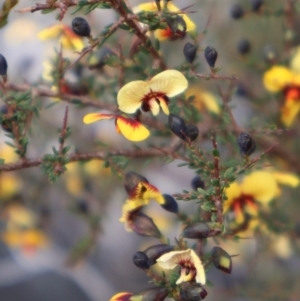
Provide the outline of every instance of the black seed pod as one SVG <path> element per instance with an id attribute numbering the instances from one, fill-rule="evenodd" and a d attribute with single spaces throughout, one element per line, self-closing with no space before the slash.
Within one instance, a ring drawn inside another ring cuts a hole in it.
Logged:
<path id="1" fill-rule="evenodd" d="M 89 37 L 90 35 L 90 27 L 86 20 L 85 19 L 80 17 L 76 17 L 72 22 L 72 30 L 73 30 L 75 34 L 80 35 L 78 36 Z"/>
<path id="2" fill-rule="evenodd" d="M 204 52 L 205 58 L 208 64 L 211 68 L 214 68 L 215 67 L 215 63 L 217 59 L 218 55 L 217 50 L 216 52 L 215 48 L 209 46 L 207 47 L 206 48 Z"/>
<path id="3" fill-rule="evenodd" d="M 149 301 L 161 301 L 165 300 L 165 299 L 169 293 L 169 289 L 165 287 L 156 287 L 148 289 L 147 289 L 134 294 L 131 296 L 130 300 Z"/>
<path id="4" fill-rule="evenodd" d="M 129 172 L 127 172 L 125 176 L 125 181 L 124 186 L 127 193 L 130 194 L 130 193 L 140 182 L 144 182 L 148 183 L 148 180 L 144 177 L 135 172 L 131 171 Z"/>
<path id="5" fill-rule="evenodd" d="M 251 50 L 251 46 L 250 42 L 246 39 L 243 39 L 238 42 L 238 49 L 239 53 L 244 55 L 245 54 L 246 54 Z"/>
<path id="6" fill-rule="evenodd" d="M 207 295 L 207 291 L 198 283 L 184 282 L 179 285 L 180 293 L 180 301 L 199 301 L 204 300 Z"/>
<path id="7" fill-rule="evenodd" d="M 198 188 L 204 189 L 205 187 L 204 183 L 199 176 L 195 176 L 192 180 L 191 183 L 191 187 L 195 190 L 197 191 Z"/>
<path id="8" fill-rule="evenodd" d="M 0 75 L 5 76 L 7 75 L 7 68 L 8 68 L 6 59 L 5 58 L 1 53 L 0 56 Z"/>
<path id="9" fill-rule="evenodd" d="M 89 206 L 86 200 L 82 199 L 78 199 L 80 200 L 77 200 L 76 206 L 78 211 L 83 214 L 88 214 L 89 212 Z"/>
<path id="10" fill-rule="evenodd" d="M 212 255 L 213 263 L 217 269 L 219 269 L 225 272 L 226 273 L 231 274 L 232 268 L 232 261 L 231 257 L 225 250 L 220 247 L 214 247 L 212 250 Z"/>
<path id="11" fill-rule="evenodd" d="M 141 236 L 147 236 L 152 237 L 161 238 L 161 234 L 159 230 L 153 221 L 153 219 L 146 215 L 138 211 L 137 213 L 132 214 L 131 221 L 131 229 L 137 234 Z"/>
<path id="12" fill-rule="evenodd" d="M 161 205 L 161 207 L 170 212 L 174 213 L 178 213 L 178 205 L 176 201 L 172 196 L 167 194 L 163 194 L 163 195 L 165 202 L 165 203 Z"/>
<path id="13" fill-rule="evenodd" d="M 243 9 L 242 8 L 239 4 L 235 4 L 231 6 L 230 11 L 230 16 L 234 19 L 239 19 L 243 17 L 244 13 Z"/>
<path id="14" fill-rule="evenodd" d="M 194 125 L 187 125 L 185 132 L 186 137 L 187 137 L 192 141 L 196 140 L 199 134 L 199 132 L 198 128 Z"/>
<path id="15" fill-rule="evenodd" d="M 182 237 L 193 239 L 200 239 L 207 238 L 209 235 L 211 231 L 211 230 L 210 226 L 206 223 L 200 222 L 196 223 L 194 223 L 189 225 L 185 227 L 181 234 Z"/>
<path id="16" fill-rule="evenodd" d="M 258 12 L 263 4 L 263 0 L 251 0 L 252 10 L 252 11 L 257 12 Z"/>
<path id="17" fill-rule="evenodd" d="M 237 141 L 240 151 L 241 152 L 243 156 L 248 156 L 252 154 L 255 151 L 256 145 L 255 141 L 252 138 L 249 134 L 245 133 L 241 133 L 238 138 Z"/>
<path id="18" fill-rule="evenodd" d="M 155 264 L 157 259 L 164 254 L 169 252 L 173 250 L 174 248 L 175 247 L 170 245 L 164 244 L 159 244 L 150 247 L 143 251 L 147 256 L 149 260 L 149 265 L 151 266 Z"/>
<path id="19" fill-rule="evenodd" d="M 168 123 L 171 130 L 175 135 L 182 139 L 186 139 L 186 135 L 185 134 L 186 128 L 187 128 L 184 120 L 180 117 L 176 115 L 172 114 L 170 114 L 168 118 Z"/>
<path id="20" fill-rule="evenodd" d="M 149 269 L 150 267 L 149 260 L 147 256 L 144 252 L 138 251 L 133 255 L 133 262 L 138 268 L 145 269 Z"/>
<path id="21" fill-rule="evenodd" d="M 197 48 L 192 44 L 188 42 L 188 43 L 185 44 L 183 51 L 185 57 L 188 62 L 191 63 L 194 61 L 197 51 Z"/>

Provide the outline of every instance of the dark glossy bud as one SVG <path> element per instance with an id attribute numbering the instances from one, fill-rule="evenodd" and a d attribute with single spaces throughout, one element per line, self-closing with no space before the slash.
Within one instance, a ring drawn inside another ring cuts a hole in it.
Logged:
<path id="1" fill-rule="evenodd" d="M 76 17 L 72 22 L 72 29 L 74 32 L 76 34 L 83 37 L 89 37 L 90 35 L 90 27 L 86 20 L 85 19 L 80 17 Z"/>
<path id="2" fill-rule="evenodd" d="M 1 127 L 3 130 L 4 131 L 10 133 L 12 132 L 11 126 L 10 126 L 9 122 L 5 121 L 1 121 Z M 8 112 L 7 106 L 5 105 L 4 105 L 0 107 L 0 121 L 2 116 L 2 115 L 6 115 Z"/>
<path id="3" fill-rule="evenodd" d="M 207 46 L 204 52 L 205 58 L 208 64 L 211 68 L 214 68 L 215 67 L 215 63 L 217 59 L 218 55 L 217 51 L 212 47 L 208 46 L 208 48 Z"/>
<path id="4" fill-rule="evenodd" d="M 195 176 L 192 180 L 191 183 L 191 187 L 195 190 L 197 191 L 198 188 L 204 189 L 205 187 L 204 180 L 203 182 L 199 176 Z"/>
<path id="5" fill-rule="evenodd" d="M 186 226 L 182 232 L 181 235 L 183 237 L 193 239 L 203 239 L 209 237 L 211 230 L 211 229 L 207 223 L 201 222 L 197 222 L 199 223 L 194 223 Z"/>
<path id="6" fill-rule="evenodd" d="M 175 16 L 166 18 L 166 22 L 172 33 L 172 35 L 169 39 L 171 40 L 182 39 L 185 37 L 186 31 L 187 28 L 186 23 L 182 17 L 178 15 Z"/>
<path id="7" fill-rule="evenodd" d="M 7 69 L 8 67 L 7 62 L 5 58 L 1 53 L 0 56 L 0 76 L 2 76 L 4 82 L 8 81 L 7 80 Z"/>
<path id="8" fill-rule="evenodd" d="M 251 51 L 251 46 L 250 42 L 246 39 L 243 39 L 238 42 L 238 49 L 239 53 L 243 55 L 249 53 L 250 49 Z"/>
<path id="9" fill-rule="evenodd" d="M 194 125 L 187 125 L 186 128 L 185 133 L 186 137 L 187 137 L 192 141 L 196 140 L 199 134 L 199 132 L 198 128 Z"/>
<path id="10" fill-rule="evenodd" d="M 252 11 L 257 12 L 258 12 L 263 4 L 263 0 L 251 0 Z"/>
<path id="11" fill-rule="evenodd" d="M 166 298 L 169 293 L 169 292 L 168 288 L 162 287 L 156 287 L 148 289 L 139 292 L 132 295 L 132 300 L 145 301 L 162 301 Z"/>
<path id="12" fill-rule="evenodd" d="M 178 213 L 178 204 L 176 200 L 170 195 L 166 194 L 163 194 L 163 195 L 165 202 L 161 207 L 167 211 L 174 213 Z"/>
<path id="13" fill-rule="evenodd" d="M 186 139 L 185 130 L 186 132 L 186 125 L 184 120 L 179 116 L 172 114 L 170 114 L 168 118 L 168 123 L 171 130 L 175 135 L 182 139 Z"/>
<path id="14" fill-rule="evenodd" d="M 232 260 L 230 255 L 224 250 L 220 247 L 214 247 L 212 250 L 212 257 L 213 263 L 217 269 L 219 269 L 225 272 L 226 273 L 230 274 L 232 269 Z"/>
<path id="15" fill-rule="evenodd" d="M 252 138 L 249 134 L 245 133 L 241 133 L 238 138 L 237 141 L 240 151 L 241 152 L 243 156 L 248 156 L 252 154 L 255 151 L 256 145 L 255 141 Z"/>
<path id="16" fill-rule="evenodd" d="M 266 62 L 270 62 L 271 63 L 275 61 L 278 56 L 278 53 L 276 49 L 271 45 L 266 45 L 263 49 L 263 55 Z"/>
<path id="17" fill-rule="evenodd" d="M 143 251 L 147 256 L 149 261 L 149 265 L 151 266 L 155 264 L 157 259 L 164 254 L 174 250 L 174 246 L 169 245 L 165 244 L 159 244 L 150 247 Z"/>
<path id="18" fill-rule="evenodd" d="M 144 177 L 135 172 L 131 171 L 129 172 L 127 172 L 125 176 L 125 181 L 124 186 L 127 193 L 130 194 L 130 193 L 140 182 L 144 182 L 148 183 L 148 180 Z"/>
<path id="19" fill-rule="evenodd" d="M 230 16 L 234 19 L 238 19 L 242 18 L 244 14 L 244 10 L 242 8 L 239 4 L 235 4 L 231 6 L 230 11 Z"/>
<path id="20" fill-rule="evenodd" d="M 192 44 L 188 42 L 188 43 L 185 44 L 183 51 L 185 57 L 188 62 L 191 63 L 194 61 L 197 51 L 197 48 Z"/>
<path id="21" fill-rule="evenodd" d="M 149 260 L 147 256 L 144 252 L 138 251 L 133 255 L 133 263 L 139 268 L 146 270 L 150 268 Z"/>
<path id="22" fill-rule="evenodd" d="M 153 221 L 153 219 L 146 215 L 138 211 L 134 214 L 132 214 L 131 219 L 131 229 L 137 234 L 141 236 L 146 236 L 160 238 L 161 234 L 159 230 Z"/>
<path id="23" fill-rule="evenodd" d="M 179 285 L 180 292 L 179 299 L 181 301 L 199 301 L 204 300 L 207 295 L 207 291 L 198 283 L 186 282 L 184 282 Z"/>

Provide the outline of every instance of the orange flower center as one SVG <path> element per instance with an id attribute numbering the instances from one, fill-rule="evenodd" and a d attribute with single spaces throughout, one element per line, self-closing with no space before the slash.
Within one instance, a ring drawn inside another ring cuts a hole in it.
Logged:
<path id="1" fill-rule="evenodd" d="M 293 101 L 300 100 L 300 87 L 298 86 L 288 86 L 284 88 L 283 92 L 286 100 L 289 101 Z"/>
<path id="2" fill-rule="evenodd" d="M 164 92 L 157 92 L 151 91 L 143 97 L 142 101 L 142 105 L 141 107 L 144 112 L 149 112 L 151 109 L 151 103 L 153 100 L 156 101 L 157 104 L 160 105 L 160 102 L 163 101 L 168 105 L 169 103 L 169 99 L 165 94 Z"/>
<path id="3" fill-rule="evenodd" d="M 249 210 L 246 210 L 245 207 L 250 208 L 252 212 L 253 211 L 257 211 L 257 205 L 253 197 L 254 196 L 242 194 L 239 198 L 234 199 L 233 203 L 231 205 L 231 210 L 232 210 L 236 213 L 240 212 L 247 213 L 245 212 L 249 213 Z"/>

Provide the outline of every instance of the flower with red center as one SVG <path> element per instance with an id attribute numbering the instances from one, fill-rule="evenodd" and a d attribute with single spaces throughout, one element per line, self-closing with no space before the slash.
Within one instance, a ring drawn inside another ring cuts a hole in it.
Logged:
<path id="1" fill-rule="evenodd" d="M 143 111 L 147 112 L 151 110 L 154 116 L 158 115 L 161 106 L 164 113 L 167 115 L 169 114 L 169 107 L 168 109 L 169 98 L 177 95 L 183 92 L 188 86 L 188 81 L 182 73 L 176 70 L 167 70 L 158 74 L 148 81 L 143 81 L 141 80 L 129 82 L 120 89 L 117 96 L 118 105 L 120 110 L 126 113 L 131 114 L 136 112 L 141 107 Z"/>
<path id="2" fill-rule="evenodd" d="M 108 119 L 115 118 L 116 130 L 117 132 L 122 133 L 125 138 L 131 141 L 141 141 L 146 139 L 150 134 L 149 130 L 139 122 L 136 120 L 122 116 L 123 115 L 111 114 L 95 113 L 91 113 L 84 116 L 83 121 L 85 124 L 89 124 L 93 122 L 105 119 Z"/>
<path id="3" fill-rule="evenodd" d="M 300 73 L 284 66 L 274 66 L 265 72 L 263 79 L 264 85 L 267 90 L 273 93 L 277 93 L 280 92 L 284 97 L 284 103 L 281 109 L 281 120 L 286 127 L 291 126 L 300 111 Z"/>
<path id="4" fill-rule="evenodd" d="M 130 301 L 130 297 L 132 296 L 132 293 L 126 292 L 122 292 L 118 293 L 113 296 L 112 297 L 109 301 Z"/>
<path id="5" fill-rule="evenodd" d="M 178 29 L 179 33 L 179 37 L 180 36 L 184 37 L 185 32 L 188 32 L 193 31 L 196 29 L 196 25 L 192 21 L 186 14 L 179 14 L 177 17 L 181 19 L 181 22 L 176 22 L 176 18 L 172 19 L 170 19 L 170 22 L 167 22 L 169 28 L 165 29 L 156 29 L 155 32 L 155 37 L 160 40 L 170 39 L 174 39 L 174 35 L 176 38 L 177 32 Z M 137 6 L 139 7 L 134 8 L 134 12 L 137 13 L 140 11 L 153 12 L 157 12 L 158 10 L 156 2 L 152 1 L 153 2 L 144 3 Z M 167 3 L 167 7 L 168 11 L 172 12 L 176 12 L 180 10 L 179 8 L 174 5 L 172 1 L 168 1 Z M 160 1 L 160 7 L 163 8 L 165 4 L 164 1 Z M 175 26 L 174 26 L 172 26 L 173 22 Z M 173 27 L 177 29 L 175 31 Z M 181 35 L 180 33 L 181 31 L 182 33 Z M 174 22 L 171 21 L 174 20 Z"/>
<path id="6" fill-rule="evenodd" d="M 84 44 L 82 38 L 75 34 L 70 27 L 64 24 L 60 23 L 52 26 L 41 31 L 38 36 L 40 40 L 44 40 L 53 39 L 59 37 L 60 39 L 60 44 L 66 49 L 80 51 L 84 48 Z"/>
<path id="7" fill-rule="evenodd" d="M 251 220 L 255 219 L 258 215 L 259 206 L 267 205 L 271 201 L 280 194 L 280 189 L 278 183 L 280 183 L 294 187 L 299 185 L 299 181 L 298 177 L 292 174 L 275 172 L 260 171 L 256 171 L 245 177 L 241 183 L 235 182 L 230 185 L 226 190 L 227 199 L 224 203 L 224 212 L 229 212 L 233 214 L 236 224 L 240 226 L 243 225 L 247 227 L 251 225 Z"/>
<path id="8" fill-rule="evenodd" d="M 194 281 L 203 285 L 206 283 L 206 279 L 205 270 L 203 265 L 200 259 L 192 249 L 189 249 L 181 251 L 172 251 L 163 255 L 156 260 L 159 266 L 164 269 L 173 269 L 179 265 L 180 267 L 180 276 L 176 283 L 179 284 L 183 282 L 187 282 Z"/>

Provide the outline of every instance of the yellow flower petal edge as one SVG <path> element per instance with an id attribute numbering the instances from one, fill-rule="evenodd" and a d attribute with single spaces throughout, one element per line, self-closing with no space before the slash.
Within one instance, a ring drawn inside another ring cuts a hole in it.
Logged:
<path id="1" fill-rule="evenodd" d="M 120 132 L 122 133 L 125 138 L 131 141 L 140 141 L 144 140 L 148 138 L 150 134 L 149 130 L 143 125 L 139 122 L 133 119 L 126 118 L 122 116 L 118 116 L 116 120 L 116 123 Z"/>
<path id="2" fill-rule="evenodd" d="M 245 177 L 241 185 L 242 185 L 242 192 L 247 195 L 251 195 L 258 201 L 262 203 L 267 203 L 269 202 L 277 195 L 279 188 L 275 179 L 270 172 L 260 171 L 256 171 Z"/>
<path id="3" fill-rule="evenodd" d="M 181 93 L 188 87 L 188 82 L 184 75 L 180 72 L 176 70 L 167 70 L 160 73 L 153 77 L 150 81 L 150 86 L 151 90 L 158 92 L 164 92 L 168 97 L 172 97 Z"/>
<path id="4" fill-rule="evenodd" d="M 119 110 L 126 113 L 130 114 L 135 113 L 137 109 L 141 106 L 144 96 L 147 95 L 150 91 L 149 83 L 144 81 L 139 80 L 137 81 L 133 81 L 128 83 L 121 88 L 118 93 L 117 97 L 117 101 L 119 106 Z"/>
<path id="5" fill-rule="evenodd" d="M 94 113 L 90 113 L 86 115 L 85 115 L 83 119 L 83 121 L 85 124 L 89 124 L 100 120 L 106 119 L 110 119 L 115 117 L 115 115 L 111 114 Z"/>
<path id="6" fill-rule="evenodd" d="M 132 296 L 132 293 L 126 292 L 122 292 L 118 293 L 111 297 L 112 298 L 108 301 L 130 301 L 130 297 Z"/>
<path id="7" fill-rule="evenodd" d="M 272 172 L 272 174 L 275 178 L 278 183 L 286 185 L 293 187 L 295 187 L 299 186 L 299 178 L 296 174 L 281 172 Z"/>
<path id="8" fill-rule="evenodd" d="M 273 67 L 264 73 L 263 80 L 264 85 L 267 90 L 271 92 L 278 92 L 282 90 L 285 86 L 291 84 L 293 80 L 293 76 L 294 76 L 293 72 L 286 67 L 284 66 L 273 66 Z"/>
<path id="9" fill-rule="evenodd" d="M 38 37 L 41 40 L 45 40 L 55 38 L 59 36 L 62 32 L 64 24 L 56 24 L 54 25 L 49 27 L 39 32 Z"/>
<path id="10" fill-rule="evenodd" d="M 287 127 L 290 127 L 293 123 L 295 120 L 297 116 L 300 111 L 300 100 L 288 99 L 287 98 L 284 104 L 281 109 L 281 120 L 283 124 Z"/>
<path id="11" fill-rule="evenodd" d="M 223 209 L 225 213 L 226 212 L 227 212 L 233 203 L 235 199 L 240 197 L 242 193 L 241 187 L 239 183 L 235 182 L 234 182 L 226 189 L 226 193 L 227 199 L 224 203 Z"/>

